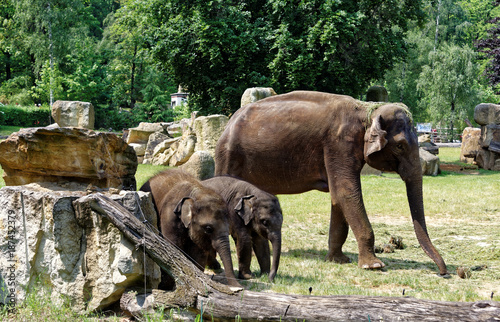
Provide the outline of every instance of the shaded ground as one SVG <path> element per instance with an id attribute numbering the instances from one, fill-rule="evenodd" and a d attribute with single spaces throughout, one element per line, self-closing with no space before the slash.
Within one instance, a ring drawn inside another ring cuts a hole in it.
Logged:
<path id="1" fill-rule="evenodd" d="M 467 165 L 447 164 L 442 164 L 444 163 L 440 164 L 440 170 L 442 171 L 453 172 L 462 174 L 477 175 L 479 174 L 478 167 L 479 166 L 473 165 Z"/>

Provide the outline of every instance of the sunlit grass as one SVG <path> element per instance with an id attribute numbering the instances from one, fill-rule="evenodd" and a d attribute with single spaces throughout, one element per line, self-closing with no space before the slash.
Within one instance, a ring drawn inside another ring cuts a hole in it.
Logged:
<path id="1" fill-rule="evenodd" d="M 137 189 L 141 189 L 140 188 L 147 180 L 155 175 L 160 172 L 170 167 L 165 166 L 156 166 L 148 164 L 139 164 L 137 169 L 136 176 Z"/>
<path id="2" fill-rule="evenodd" d="M 19 131 L 21 127 L 15 126 L 10 126 L 0 125 L 0 136 L 8 136 L 14 132 L 15 132 Z"/>

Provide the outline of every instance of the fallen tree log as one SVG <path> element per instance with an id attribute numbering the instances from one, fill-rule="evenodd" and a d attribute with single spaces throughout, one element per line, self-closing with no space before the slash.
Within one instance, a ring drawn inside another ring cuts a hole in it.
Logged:
<path id="1" fill-rule="evenodd" d="M 216 320 L 269 321 L 342 321 L 353 320 L 376 321 L 380 320 L 457 321 L 500 321 L 500 303 L 491 301 L 484 301 L 472 303 L 420 300 L 408 297 L 339 296 L 311 296 L 253 292 L 237 288 L 231 288 L 212 280 L 192 263 L 173 245 L 160 236 L 155 227 L 141 222 L 120 205 L 101 194 L 93 194 L 80 198 L 74 202 L 77 211 L 93 210 L 110 220 L 138 247 L 145 247 L 146 251 L 159 266 L 176 279 L 176 291 L 168 292 L 153 290 L 148 294 L 126 293 L 122 298 L 122 307 L 137 307 L 146 310 L 161 306 L 170 307 L 183 307 L 197 314 L 202 313 L 205 318 Z M 148 302 L 148 306 L 140 305 Z"/>

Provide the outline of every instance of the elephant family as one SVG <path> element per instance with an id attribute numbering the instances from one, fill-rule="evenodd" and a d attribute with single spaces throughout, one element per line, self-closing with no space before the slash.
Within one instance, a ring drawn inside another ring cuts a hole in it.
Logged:
<path id="1" fill-rule="evenodd" d="M 279 266 L 281 250 L 281 231 L 283 219 L 281 208 L 277 197 L 260 189 L 245 181 L 229 176 L 218 176 L 202 181 L 202 184 L 212 189 L 221 195 L 228 205 L 230 233 L 235 242 L 237 251 L 240 279 L 248 279 L 252 277 L 250 267 L 252 256 L 252 247 L 257 259 L 262 273 L 269 273 L 269 280 L 273 281 Z M 272 245 L 272 269 L 270 263 L 270 255 L 269 240 Z"/>
<path id="2" fill-rule="evenodd" d="M 215 269 L 220 268 L 220 264 L 211 260 L 218 253 L 223 263 L 226 277 L 230 286 L 240 286 L 235 277 L 232 263 L 229 238 L 229 229 L 227 205 L 220 195 L 211 189 L 204 186 L 196 178 L 182 171 L 170 169 L 162 172 L 149 179 L 140 189 L 141 191 L 150 192 L 159 217 L 159 225 L 161 234 L 172 243 L 180 248 L 202 271 L 208 265 Z M 168 288 L 173 286 L 172 277 L 163 275 L 161 284 Z"/>
<path id="3" fill-rule="evenodd" d="M 331 214 L 327 260 L 343 263 L 351 261 L 342 251 L 350 226 L 358 243 L 358 265 L 363 268 L 381 268 L 386 265 L 374 255 L 374 234 L 363 203 L 360 178 L 361 169 L 365 163 L 381 171 L 396 171 L 405 182 L 415 233 L 422 248 L 437 265 L 441 275 L 447 274 L 447 268 L 441 256 L 430 240 L 425 223 L 422 188 L 422 176 L 417 138 L 409 111 L 404 104 L 362 102 L 348 96 L 306 91 L 298 91 L 267 98 L 240 108 L 229 121 L 216 147 L 215 158 L 216 165 L 215 170 L 216 175 L 230 174 L 239 177 L 272 194 L 295 194 L 315 189 L 331 193 Z"/>

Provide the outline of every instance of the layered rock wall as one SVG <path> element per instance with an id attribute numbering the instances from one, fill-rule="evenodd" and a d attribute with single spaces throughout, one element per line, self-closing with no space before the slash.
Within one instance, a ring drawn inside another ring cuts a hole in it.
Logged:
<path id="1" fill-rule="evenodd" d="M 52 301 L 61 302 L 63 297 L 69 299 L 75 311 L 82 312 L 105 308 L 119 300 L 126 288 L 136 286 L 157 288 L 160 278 L 160 268 L 140 250 L 135 250 L 134 246 L 107 220 L 89 209 L 74 209 L 72 202 L 83 196 L 86 192 L 70 190 L 86 188 L 73 183 L 63 186 L 51 184 L 32 184 L 24 186 L 8 186 L 0 189 L 0 303 L 18 304 L 25 299 L 26 291 L 38 285 L 49 288 Z M 141 220 L 145 219 L 156 226 L 156 214 L 148 194 L 141 192 L 122 191 L 118 194 L 111 194 L 111 198 L 119 202 Z"/>

